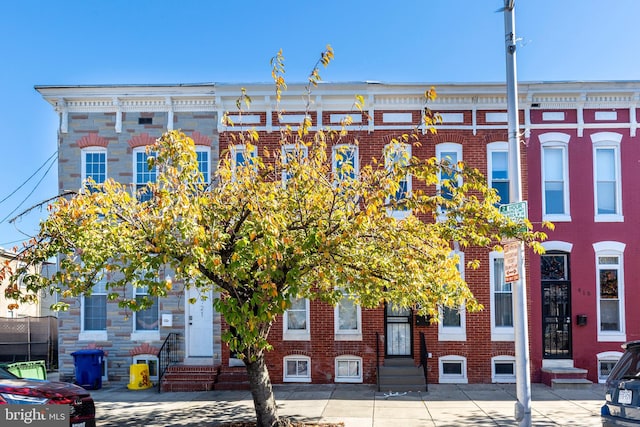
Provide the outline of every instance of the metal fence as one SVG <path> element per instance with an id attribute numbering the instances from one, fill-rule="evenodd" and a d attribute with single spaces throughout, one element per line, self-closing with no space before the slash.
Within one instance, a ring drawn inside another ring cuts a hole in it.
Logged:
<path id="1" fill-rule="evenodd" d="M 45 317 L 28 317 L 10 318 L 0 317 L 0 363 L 7 363 L 38 360 L 44 360 L 48 370 L 55 370 L 58 366 L 58 318 L 51 316 Z"/>

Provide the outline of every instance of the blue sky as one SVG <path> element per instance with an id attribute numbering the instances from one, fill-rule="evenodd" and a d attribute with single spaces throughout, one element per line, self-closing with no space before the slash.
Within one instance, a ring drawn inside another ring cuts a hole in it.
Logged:
<path id="1" fill-rule="evenodd" d="M 398 0 L 392 1 L 328 0 L 311 2 L 288 0 L 201 1 L 191 0 L 22 0 L 3 3 L 0 31 L 0 94 L 0 129 L 4 135 L 0 165 L 0 246 L 8 248 L 34 234 L 47 211 L 35 208 L 12 225 L 7 220 L 57 193 L 57 166 L 47 161 L 56 151 L 57 116 L 34 89 L 34 85 L 120 84 L 231 82 L 268 82 L 270 77 L 269 59 L 282 47 L 286 60 L 288 81 L 301 83 L 327 43 L 334 48 L 336 59 L 322 75 L 325 80 L 339 82 L 374 80 L 386 82 L 423 82 L 427 85 L 450 82 L 501 82 L 505 80 L 504 29 L 503 0 Z M 640 57 L 636 46 L 640 40 L 640 0 L 516 0 L 516 32 L 521 41 L 517 50 L 518 81 L 633 80 L 640 79 Z"/>

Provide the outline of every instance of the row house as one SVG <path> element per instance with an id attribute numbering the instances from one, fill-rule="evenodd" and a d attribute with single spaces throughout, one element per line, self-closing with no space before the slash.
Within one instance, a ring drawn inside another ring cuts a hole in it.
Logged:
<path id="1" fill-rule="evenodd" d="M 560 82 L 520 84 L 519 91 L 523 195 L 528 202 L 529 217 L 538 230 L 544 220 L 557 225 L 545 243 L 546 255 L 527 254 L 526 273 L 532 381 L 550 382 L 558 369 L 576 369 L 592 381 L 602 381 L 620 354 L 620 344 L 640 336 L 636 311 L 632 307 L 640 264 L 633 261 L 640 248 L 631 223 L 640 216 L 638 196 L 630 189 L 640 160 L 638 129 L 640 82 Z M 259 135 L 259 146 L 287 150 L 279 145 L 280 127 L 299 124 L 308 113 L 315 129 L 338 128 L 346 115 L 351 115 L 348 140 L 342 141 L 340 161 L 350 161 L 356 174 L 360 165 L 379 157 L 393 137 L 420 128 L 420 144 L 409 148 L 415 156 L 463 161 L 480 169 L 507 204 L 509 182 L 516 178 L 508 167 L 506 88 L 504 84 L 437 84 L 438 98 L 428 106 L 443 117 L 435 135 L 420 127 L 426 84 L 321 83 L 308 99 L 304 85 L 290 84 L 278 108 L 272 84 L 230 84 L 98 86 L 41 86 L 35 87 L 58 115 L 59 191 L 79 188 L 88 176 L 99 182 L 108 176 L 131 185 L 132 190 L 155 178 L 155 172 L 147 170 L 144 149 L 166 130 L 180 129 L 195 140 L 201 169 L 209 179 L 221 155 L 229 148 L 237 163 L 251 156 L 229 136 L 240 129 L 255 129 Z M 367 311 L 351 303 L 333 307 L 318 302 L 299 300 L 274 325 L 269 338 L 275 349 L 267 355 L 272 382 L 338 383 L 379 383 L 386 365 L 424 366 L 413 374 L 430 383 L 472 383 L 515 382 L 513 285 L 504 281 L 503 253 L 481 248 L 467 248 L 463 253 L 454 242 L 451 248 L 461 256 L 460 270 L 484 310 L 476 314 L 444 308 L 436 325 L 410 311 L 384 307 Z M 106 352 L 103 380 L 127 381 L 131 362 L 149 362 L 152 376 L 157 375 L 157 352 L 169 335 L 178 333 L 181 364 L 221 366 L 224 373 L 242 364 L 219 339 L 225 322 L 212 308 L 210 299 L 189 305 L 192 295 L 176 282 L 171 293 L 145 312 L 129 314 L 107 300 L 98 283 L 92 296 L 71 301 L 71 310 L 60 314 L 60 370 L 63 377 L 73 375 L 73 350 L 100 347 Z M 250 110 L 240 115 L 234 112 L 243 87 L 253 100 Z M 364 97 L 366 114 L 353 109 L 356 94 Z M 480 269 L 466 269 L 464 259 L 481 259 Z M 237 127 L 229 130 L 220 120 L 227 111 Z M 171 276 L 169 271 L 159 271 L 161 277 Z M 411 180 L 403 184 L 411 192 Z M 400 217 L 407 212 L 389 212 Z"/>

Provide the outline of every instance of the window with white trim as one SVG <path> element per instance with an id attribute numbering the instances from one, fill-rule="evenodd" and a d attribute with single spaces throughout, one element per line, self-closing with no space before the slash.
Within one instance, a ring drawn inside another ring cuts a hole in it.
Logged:
<path id="1" fill-rule="evenodd" d="M 144 298 L 150 299 L 152 301 L 153 305 L 145 309 L 137 311 L 133 313 L 134 331 L 139 332 L 155 332 L 159 331 L 159 316 L 158 297 L 156 296 L 149 295 L 147 286 L 134 286 L 134 292 L 135 298 L 139 305 Z"/>
<path id="2" fill-rule="evenodd" d="M 105 272 L 101 272 L 97 282 L 93 285 L 91 295 L 83 295 L 81 298 L 81 331 L 79 336 L 79 340 L 106 340 L 107 318 L 107 280 Z"/>
<path id="3" fill-rule="evenodd" d="M 598 242 L 593 245 L 596 257 L 596 278 L 598 302 L 597 307 L 598 329 L 598 341 L 626 342 L 625 324 L 624 293 L 624 278 L 623 257 L 625 244 L 617 242 Z"/>
<path id="4" fill-rule="evenodd" d="M 82 180 L 83 186 L 87 186 L 87 181 L 90 177 L 94 182 L 96 187 L 102 184 L 106 181 L 107 173 L 107 150 L 103 147 L 90 147 L 82 149 Z M 96 189 L 92 186 L 90 189 L 92 191 Z"/>
<path id="5" fill-rule="evenodd" d="M 293 356 L 286 356 L 283 360 L 284 367 L 283 368 L 283 382 L 311 382 L 311 360 L 309 356 L 295 355 Z"/>
<path id="6" fill-rule="evenodd" d="M 623 354 L 622 352 L 614 351 L 609 351 L 607 352 L 602 352 L 597 354 L 598 376 L 598 383 L 602 384 L 606 382 L 611 371 L 617 362 L 619 361 Z"/>
<path id="7" fill-rule="evenodd" d="M 489 187 L 495 189 L 500 197 L 500 204 L 507 204 L 510 202 L 509 193 L 509 189 L 510 177 L 508 163 L 508 142 L 493 142 L 488 144 L 487 145 L 487 178 Z"/>
<path id="8" fill-rule="evenodd" d="M 292 298 L 290 308 L 286 310 L 283 316 L 283 340 L 306 341 L 310 340 L 310 321 L 309 317 L 310 311 L 310 303 L 308 299 L 302 298 Z"/>
<path id="9" fill-rule="evenodd" d="M 514 356 L 496 356 L 491 359 L 492 367 L 492 383 L 516 383 L 515 369 L 515 365 L 516 361 Z"/>
<path id="10" fill-rule="evenodd" d="M 492 251 L 489 256 L 490 268 L 490 280 L 491 304 L 490 308 L 491 320 L 491 337 L 492 341 L 514 341 L 513 306 L 513 292 L 512 283 L 505 282 L 504 267 L 504 252 Z"/>
<path id="11" fill-rule="evenodd" d="M 387 203 L 394 204 L 389 209 L 389 214 L 394 217 L 400 219 L 407 216 L 411 213 L 406 207 L 402 205 L 402 200 L 407 198 L 411 194 L 412 188 L 411 174 L 405 173 L 398 182 L 399 186 L 395 193 L 388 198 Z M 404 143 L 391 143 L 384 147 L 385 168 L 391 173 L 395 167 L 407 167 L 411 158 L 411 145 Z"/>
<path id="12" fill-rule="evenodd" d="M 299 144 L 286 144 L 282 146 L 282 150 L 281 154 L 282 158 L 281 161 L 283 169 L 281 175 L 283 186 L 291 178 L 291 174 L 287 170 L 287 166 L 291 160 L 295 160 L 299 162 L 307 158 L 308 154 L 308 149 L 305 145 Z"/>
<path id="13" fill-rule="evenodd" d="M 459 175 L 456 178 L 457 164 L 462 161 L 462 145 L 457 143 L 442 143 L 436 145 L 436 157 L 439 162 L 446 161 L 452 169 L 449 171 L 441 171 L 439 175 L 439 182 L 437 186 L 437 189 L 444 198 L 450 200 L 452 197 L 452 192 L 451 188 L 448 188 L 448 185 L 455 187 L 462 185 L 462 179 Z"/>
<path id="14" fill-rule="evenodd" d="M 593 147 L 594 189 L 594 196 L 595 222 L 601 222 L 606 221 L 619 222 L 623 221 L 622 210 L 622 195 L 620 159 L 620 143 L 622 138 L 621 134 L 610 132 L 600 132 L 591 135 Z"/>
<path id="15" fill-rule="evenodd" d="M 133 356 L 133 364 L 147 364 L 149 369 L 149 380 L 153 382 L 159 380 L 158 361 L 158 357 L 154 355 L 148 354 L 141 354 Z"/>
<path id="16" fill-rule="evenodd" d="M 362 383 L 363 379 L 362 372 L 362 358 L 357 356 L 349 355 L 343 355 L 335 358 L 335 382 L 346 383 Z"/>
<path id="17" fill-rule="evenodd" d="M 568 145 L 570 136 L 565 134 L 553 132 L 540 135 L 541 147 L 542 189 L 542 199 L 543 219 L 554 221 L 570 221 L 569 187 L 568 160 Z"/>
<path id="18" fill-rule="evenodd" d="M 146 147 L 136 147 L 133 152 L 134 160 L 134 173 L 136 196 L 142 202 L 150 200 L 153 195 L 147 187 L 149 183 L 155 183 L 157 179 L 157 171 L 155 165 L 149 169 L 148 157 L 153 157 L 153 153 L 147 153 Z"/>
<path id="19" fill-rule="evenodd" d="M 451 307 L 441 306 L 439 309 L 440 320 L 438 323 L 438 341 L 466 341 L 466 311 L 464 305 L 459 306 L 461 307 Z M 458 261 L 457 266 L 463 279 L 464 279 L 464 253 L 457 251 L 453 251 L 451 256 L 458 256 Z"/>
<path id="20" fill-rule="evenodd" d="M 439 383 L 459 383 L 464 384 L 468 383 L 467 372 L 467 362 L 466 357 L 454 355 L 447 355 L 439 358 Z"/>
<path id="21" fill-rule="evenodd" d="M 362 331 L 361 308 L 354 300 L 353 298 L 345 294 L 338 304 L 334 307 L 334 324 L 335 340 L 341 340 L 362 341 Z"/>
<path id="22" fill-rule="evenodd" d="M 252 146 L 248 147 L 247 145 L 239 144 L 231 147 L 231 167 L 234 173 L 238 168 L 248 166 L 255 165 L 253 160 L 257 155 L 257 146 Z"/>
<path id="23" fill-rule="evenodd" d="M 195 147 L 198 165 L 198 169 L 203 176 L 203 182 L 207 185 L 210 181 L 211 169 L 211 151 L 210 147 L 200 146 Z"/>
<path id="24" fill-rule="evenodd" d="M 357 179 L 359 172 L 359 167 L 358 146 L 349 144 L 339 144 L 332 147 L 332 165 L 335 178 L 339 182 Z"/>

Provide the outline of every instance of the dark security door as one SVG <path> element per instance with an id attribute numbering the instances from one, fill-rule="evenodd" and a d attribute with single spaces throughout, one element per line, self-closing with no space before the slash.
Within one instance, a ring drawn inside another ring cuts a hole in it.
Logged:
<path id="1" fill-rule="evenodd" d="M 386 329 L 386 356 L 412 356 L 412 333 L 411 320 L 412 314 L 410 309 L 400 309 L 390 304 L 387 304 L 385 313 Z"/>
<path id="2" fill-rule="evenodd" d="M 568 265 L 569 259 L 567 254 L 561 253 L 551 254 L 541 256 L 542 297 L 543 339 L 543 357 L 547 359 L 572 359 L 572 335 L 570 286 Z"/>

